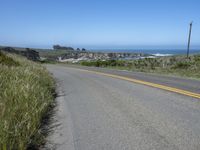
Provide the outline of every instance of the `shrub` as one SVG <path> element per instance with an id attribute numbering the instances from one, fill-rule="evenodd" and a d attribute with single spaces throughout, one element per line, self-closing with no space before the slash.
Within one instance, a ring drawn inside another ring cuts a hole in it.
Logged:
<path id="1" fill-rule="evenodd" d="M 190 62 L 178 62 L 171 68 L 176 69 L 187 69 L 191 66 Z"/>

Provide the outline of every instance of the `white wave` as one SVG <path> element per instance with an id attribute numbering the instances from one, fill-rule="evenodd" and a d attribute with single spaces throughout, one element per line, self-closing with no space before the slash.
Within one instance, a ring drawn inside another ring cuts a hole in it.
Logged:
<path id="1" fill-rule="evenodd" d="M 159 57 L 172 56 L 174 54 L 165 54 L 157 53 L 155 54 L 151 54 L 154 56 Z"/>

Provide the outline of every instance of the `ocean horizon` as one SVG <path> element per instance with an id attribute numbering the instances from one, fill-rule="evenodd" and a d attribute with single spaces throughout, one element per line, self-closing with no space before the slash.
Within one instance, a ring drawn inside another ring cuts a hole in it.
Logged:
<path id="1" fill-rule="evenodd" d="M 119 52 L 126 53 L 142 53 L 146 54 L 159 55 L 159 54 L 162 55 L 182 55 L 187 53 L 187 49 L 101 49 L 101 50 L 94 49 L 90 51 L 101 52 L 117 52 L 121 53 Z M 191 49 L 190 52 L 190 54 L 200 54 L 200 49 Z"/>

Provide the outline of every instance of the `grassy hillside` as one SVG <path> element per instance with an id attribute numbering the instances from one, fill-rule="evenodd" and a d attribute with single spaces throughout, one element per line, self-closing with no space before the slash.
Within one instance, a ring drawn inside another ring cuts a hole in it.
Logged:
<path id="1" fill-rule="evenodd" d="M 40 57 L 42 57 L 55 60 L 60 56 L 64 55 L 65 54 L 70 53 L 70 51 L 66 50 L 49 50 L 43 51 L 45 50 L 41 51 L 38 50 L 39 52 Z"/>
<path id="2" fill-rule="evenodd" d="M 0 52 L 0 63 L 1 65 L 12 66 L 19 66 L 19 62 L 14 61 L 11 57 L 9 57 L 4 54 Z"/>
<path id="3" fill-rule="evenodd" d="M 88 66 L 105 67 L 112 68 L 129 70 L 134 71 L 147 72 L 154 73 L 169 74 L 189 77 L 200 78 L 200 55 L 193 55 L 188 58 L 188 59 L 184 56 L 174 56 L 166 57 L 154 58 L 150 58 L 135 60 L 129 61 L 117 60 L 99 61 L 101 60 L 95 61 L 87 62 L 85 61 L 80 63 L 83 65 Z"/>
<path id="4" fill-rule="evenodd" d="M 40 128 L 42 117 L 44 116 L 53 100 L 54 83 L 52 78 L 45 69 L 39 64 L 29 61 L 22 57 L 13 55 L 6 55 L 0 52 L 0 115 L 0 149 L 6 150 L 15 149 L 26 149 L 27 145 L 35 142 L 34 140 L 37 139 L 40 134 L 39 128 Z M 31 138 L 35 136 L 35 139 Z"/>

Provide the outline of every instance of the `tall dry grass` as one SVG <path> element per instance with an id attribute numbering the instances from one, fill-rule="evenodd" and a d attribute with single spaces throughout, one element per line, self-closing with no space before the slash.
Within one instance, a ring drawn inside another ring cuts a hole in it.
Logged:
<path id="1" fill-rule="evenodd" d="M 30 61 L 25 59 L 25 58 L 13 55 L 6 56 L 1 53 L 0 58 L 0 145 L 0 149 L 6 150 L 15 149 L 26 149 L 28 144 L 35 141 L 30 138 L 36 135 L 39 135 L 39 131 L 41 120 L 44 115 L 47 111 L 50 105 L 53 101 L 53 97 L 54 83 L 52 78 L 49 74 L 46 69 L 39 64 Z M 1 58 L 4 57 L 4 59 Z"/>

